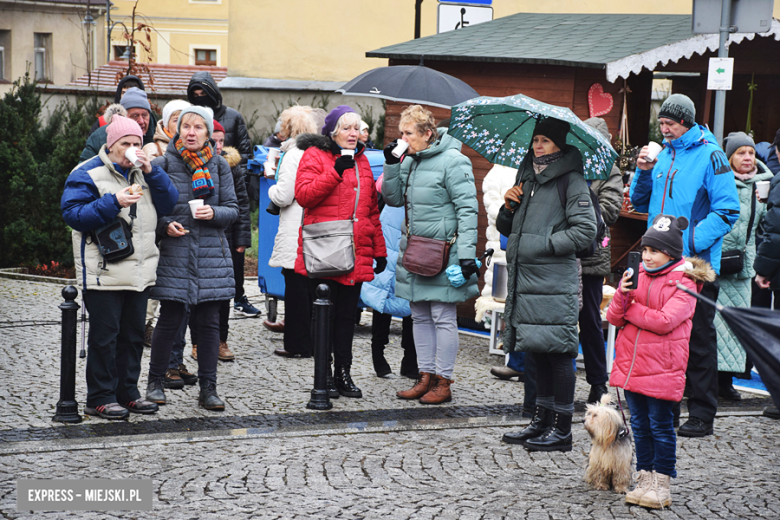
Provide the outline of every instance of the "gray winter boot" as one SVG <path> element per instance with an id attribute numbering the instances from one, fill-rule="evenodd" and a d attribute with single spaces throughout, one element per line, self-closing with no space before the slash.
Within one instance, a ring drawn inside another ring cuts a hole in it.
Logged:
<path id="1" fill-rule="evenodd" d="M 653 471 L 652 476 L 652 486 L 644 495 L 640 500 L 639 505 L 645 507 L 656 509 L 662 509 L 666 507 L 670 507 L 672 502 L 670 492 L 670 476 L 661 474 Z"/>

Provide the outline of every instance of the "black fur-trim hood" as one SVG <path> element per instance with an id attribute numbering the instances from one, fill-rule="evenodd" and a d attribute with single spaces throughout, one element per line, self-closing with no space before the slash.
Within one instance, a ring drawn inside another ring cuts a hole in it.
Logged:
<path id="1" fill-rule="evenodd" d="M 304 151 L 309 148 L 314 147 L 326 152 L 329 152 L 337 156 L 340 152 L 340 147 L 328 136 L 312 133 L 305 133 L 297 136 L 296 139 L 296 147 L 301 150 Z M 362 142 L 358 141 L 356 155 L 360 154 L 364 151 L 365 146 Z"/>

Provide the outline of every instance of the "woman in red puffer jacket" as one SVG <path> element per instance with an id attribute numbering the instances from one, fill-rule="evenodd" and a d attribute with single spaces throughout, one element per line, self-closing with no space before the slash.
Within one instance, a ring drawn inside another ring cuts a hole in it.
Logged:
<path id="1" fill-rule="evenodd" d="M 329 278 L 309 278 L 309 288 L 313 299 L 317 298 L 315 291 L 318 285 L 324 283 L 330 287 L 330 299 L 334 305 L 330 318 L 330 348 L 335 361 L 335 378 L 328 376 L 328 389 L 331 397 L 362 397 L 362 392 L 351 379 L 352 347 L 356 314 L 362 283 L 373 279 L 374 274 L 385 270 L 387 255 L 379 215 L 376 190 L 370 165 L 364 154 L 365 146 L 359 142 L 360 117 L 348 106 L 342 105 L 329 112 L 320 135 L 304 134 L 298 136 L 296 146 L 304 152 L 298 167 L 295 188 L 295 198 L 304 210 L 304 225 L 331 221 L 351 219 L 355 213 L 354 225 L 355 267 L 350 273 Z M 302 237 L 299 233 L 298 254 L 295 265 L 295 272 L 308 277 L 303 256 Z M 342 154 L 342 150 L 352 151 L 354 155 Z M 359 193 L 356 210 L 355 196 Z"/>

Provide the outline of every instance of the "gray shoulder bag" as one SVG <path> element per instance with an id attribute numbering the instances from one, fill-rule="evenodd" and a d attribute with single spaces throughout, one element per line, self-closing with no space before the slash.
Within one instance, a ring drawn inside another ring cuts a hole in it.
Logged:
<path id="1" fill-rule="evenodd" d="M 309 278 L 335 277 L 353 272 L 355 264 L 354 223 L 360 195 L 360 183 L 358 167 L 356 162 L 355 167 L 357 182 L 355 206 L 352 219 L 321 222 L 307 225 L 303 225 L 305 209 L 302 213 L 302 235 L 304 264 Z"/>

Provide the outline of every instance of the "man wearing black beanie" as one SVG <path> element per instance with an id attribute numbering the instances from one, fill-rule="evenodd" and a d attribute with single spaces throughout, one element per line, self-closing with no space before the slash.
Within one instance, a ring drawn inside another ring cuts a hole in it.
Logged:
<path id="1" fill-rule="evenodd" d="M 695 105 L 686 95 L 672 94 L 662 105 L 658 118 L 660 129 L 664 137 L 664 148 L 653 161 L 648 161 L 648 146 L 640 151 L 630 193 L 632 203 L 637 211 L 648 213 L 648 227 L 652 225 L 655 217 L 661 213 L 687 219 L 690 224 L 683 232 L 683 255 L 704 258 L 719 274 L 723 237 L 729 232 L 739 216 L 740 206 L 733 172 L 726 156 L 709 130 L 695 123 Z M 689 396 L 687 404 L 690 418 L 678 431 L 679 436 L 700 437 L 712 434 L 718 399 L 717 336 L 714 324 L 715 308 L 698 302 L 693 320 L 686 377 Z M 701 294 L 712 300 L 717 300 L 720 285 L 716 281 L 704 283 Z"/>

